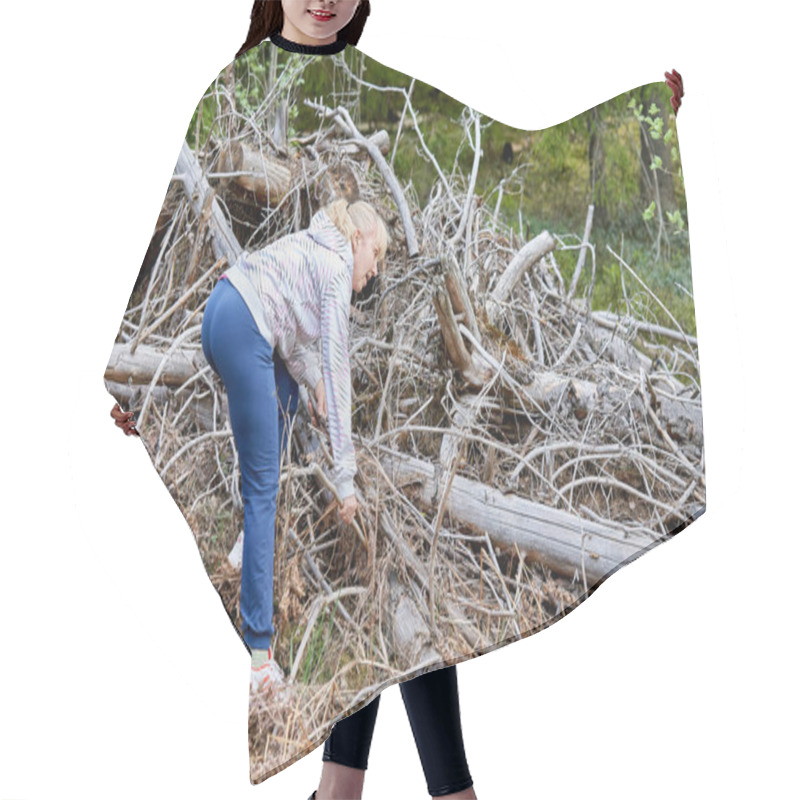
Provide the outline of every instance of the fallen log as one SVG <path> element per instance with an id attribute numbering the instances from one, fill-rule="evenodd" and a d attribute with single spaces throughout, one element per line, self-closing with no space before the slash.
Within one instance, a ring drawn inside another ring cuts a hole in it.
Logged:
<path id="1" fill-rule="evenodd" d="M 217 168 L 227 181 L 232 181 L 244 190 L 252 192 L 258 203 L 275 206 L 284 198 L 289 191 L 291 183 L 291 170 L 280 160 L 264 153 L 241 141 L 231 141 L 226 143 L 221 152 Z"/>
<path id="2" fill-rule="evenodd" d="M 642 352 L 621 336 L 618 325 L 609 330 L 601 323 L 586 329 L 586 337 L 590 345 L 591 351 L 595 358 L 601 357 L 629 371 L 638 372 L 641 367 L 648 373 L 652 367 L 652 359 Z M 591 319 L 596 322 L 598 321 L 593 312 Z"/>
<path id="3" fill-rule="evenodd" d="M 518 384 L 506 374 L 505 384 L 516 385 L 542 411 L 559 411 L 563 414 L 572 413 L 580 420 L 584 419 L 590 411 L 596 410 L 609 414 L 614 420 L 618 434 L 623 435 L 629 423 L 626 416 L 613 413 L 615 408 L 626 403 L 631 410 L 643 417 L 653 412 L 647 410 L 642 393 L 636 394 L 629 388 L 604 381 L 598 383 L 549 371 L 542 371 L 528 384 Z M 649 400 L 669 426 L 681 432 L 681 441 L 699 447 L 702 442 L 702 420 L 701 407 L 695 399 L 677 397 L 667 398 L 658 396 Z M 501 370 L 500 364 L 483 349 L 463 324 L 459 323 L 459 330 L 473 345 L 477 352 L 492 369 Z M 504 388 L 504 395 L 509 404 L 509 409 L 513 407 L 516 392 L 507 385 Z M 646 380 L 643 368 L 640 372 L 640 380 Z"/>
<path id="4" fill-rule="evenodd" d="M 394 545 L 402 557 L 404 563 L 416 577 L 418 584 L 427 590 L 431 583 L 430 572 L 399 533 L 391 519 L 384 509 L 380 511 L 380 523 L 382 531 Z M 450 619 L 458 624 L 460 632 L 472 647 L 478 646 L 482 639 L 481 634 L 470 619 L 466 617 L 459 604 L 446 597 L 439 597 L 444 612 Z M 416 604 L 415 622 L 410 624 L 411 630 L 417 630 L 421 620 L 430 634 L 430 613 L 426 619 L 420 609 L 426 608 L 421 598 Z M 400 637 L 404 622 L 401 621 Z M 399 630 L 395 629 L 394 634 L 398 635 Z"/>
<path id="5" fill-rule="evenodd" d="M 574 415 L 583 420 L 592 410 L 607 413 L 624 403 L 644 417 L 647 413 L 642 396 L 624 387 L 604 381 L 600 383 L 548 371 L 540 371 L 530 383 L 520 385 L 525 395 L 541 409 Z M 127 343 L 116 343 L 113 348 L 105 374 L 105 380 L 122 384 L 148 384 L 164 360 L 157 385 L 179 387 L 207 364 L 201 350 L 177 349 L 168 356 L 152 347 L 141 344 L 133 356 Z M 470 383 L 480 388 L 491 375 L 483 366 L 480 352 L 469 353 L 463 340 L 445 289 L 441 285 L 435 296 L 449 357 Z M 659 395 L 656 399 L 656 411 L 671 434 L 681 442 L 699 446 L 703 433 L 702 410 L 696 398 Z M 505 392 L 511 408 L 514 402 L 513 393 Z M 620 417 L 621 435 L 627 423 L 625 417 Z"/>
<path id="6" fill-rule="evenodd" d="M 480 395 L 466 395 L 461 398 L 461 403 L 456 408 L 453 415 L 454 426 L 444 434 L 440 445 L 439 460 L 442 469 L 446 471 L 457 468 L 456 460 L 461 442 L 460 430 L 467 430 L 474 424 L 482 405 Z"/>
<path id="7" fill-rule="evenodd" d="M 126 343 L 115 343 L 104 376 L 105 381 L 120 383 L 149 384 L 158 369 L 162 366 L 159 378 L 159 386 L 179 387 L 207 365 L 206 361 L 201 350 L 177 349 L 169 354 L 146 345 L 139 345 L 134 356 L 130 354 L 130 346 Z"/>
<path id="8" fill-rule="evenodd" d="M 523 557 L 532 556 L 556 572 L 569 578 L 584 574 L 589 586 L 597 584 L 622 565 L 634 559 L 664 539 L 654 533 L 650 537 L 634 532 L 623 532 L 542 504 L 500 491 L 457 475 L 452 482 L 445 506 L 452 520 L 489 536 L 494 545 L 513 551 L 518 548 Z M 399 489 L 416 485 L 418 499 L 428 507 L 437 508 L 439 488 L 434 465 L 419 459 L 395 452 L 381 445 L 381 465 Z M 696 519 L 706 509 L 703 505 L 693 507 L 689 512 L 690 519 Z"/>

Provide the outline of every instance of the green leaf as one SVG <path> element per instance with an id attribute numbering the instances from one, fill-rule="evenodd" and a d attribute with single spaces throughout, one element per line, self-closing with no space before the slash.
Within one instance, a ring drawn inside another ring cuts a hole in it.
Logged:
<path id="1" fill-rule="evenodd" d="M 677 230 L 675 233 L 681 232 L 684 228 L 684 221 L 682 216 L 680 210 L 676 210 L 673 212 L 667 212 L 667 216 L 669 221 L 676 226 Z"/>

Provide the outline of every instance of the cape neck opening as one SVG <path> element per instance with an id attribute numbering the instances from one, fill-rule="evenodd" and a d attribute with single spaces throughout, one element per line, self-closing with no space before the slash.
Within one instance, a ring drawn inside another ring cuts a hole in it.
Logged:
<path id="1" fill-rule="evenodd" d="M 322 55 L 338 53 L 346 48 L 348 43 L 346 39 L 339 38 L 334 42 L 328 44 L 316 45 L 311 45 L 296 43 L 284 37 L 278 32 L 269 37 L 270 41 L 275 45 L 290 52 L 306 54 L 318 54 Z"/>

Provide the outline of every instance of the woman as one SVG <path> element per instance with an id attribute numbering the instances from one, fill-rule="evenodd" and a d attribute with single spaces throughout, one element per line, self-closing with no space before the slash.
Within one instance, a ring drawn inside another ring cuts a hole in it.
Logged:
<path id="1" fill-rule="evenodd" d="M 348 342 L 351 291 L 362 292 L 386 252 L 389 234 L 374 208 L 362 201 L 350 205 L 340 199 L 315 213 L 307 230 L 287 235 L 257 252 L 243 254 L 220 279 L 211 294 L 203 316 L 201 338 L 204 356 L 225 385 L 233 434 L 240 463 L 244 517 L 241 593 L 242 634 L 252 654 L 251 687 L 256 691 L 284 677 L 272 658 L 273 570 L 276 507 L 281 456 L 288 443 L 287 430 L 297 408 L 301 381 L 315 397 L 320 416 L 327 417 L 334 459 L 333 481 L 340 499 L 339 514 L 344 524 L 352 523 L 358 506 L 353 485 L 356 469 L 351 433 L 351 393 Z M 310 344 L 321 339 L 321 368 Z M 309 412 L 316 417 L 309 399 Z"/>
<path id="2" fill-rule="evenodd" d="M 343 522 L 351 523 L 358 505 L 352 485 L 356 470 L 351 435 L 351 391 L 348 346 L 350 291 L 362 292 L 385 255 L 389 236 L 380 217 L 368 203 L 338 200 L 315 213 L 307 230 L 291 234 L 254 253 L 244 255 L 222 276 L 211 294 L 203 316 L 201 340 L 206 358 L 225 383 L 232 427 L 240 462 L 245 515 L 241 602 L 244 637 L 252 652 L 251 689 L 262 692 L 284 679 L 272 656 L 272 605 L 275 520 L 281 449 L 288 447 L 287 432 L 296 413 L 300 381 L 314 393 L 320 416 L 327 416 L 334 458 L 334 484 L 342 501 L 338 511 Z M 455 665 L 401 683 L 401 690 L 430 792 L 433 797 L 475 798 L 462 740 Z M 319 789 L 312 794 L 314 800 L 360 797 L 380 698 L 336 724 L 323 752 L 323 769 Z M 322 363 L 321 372 L 309 343 L 321 339 Z M 314 410 L 309 399 L 309 412 L 314 419 Z"/>

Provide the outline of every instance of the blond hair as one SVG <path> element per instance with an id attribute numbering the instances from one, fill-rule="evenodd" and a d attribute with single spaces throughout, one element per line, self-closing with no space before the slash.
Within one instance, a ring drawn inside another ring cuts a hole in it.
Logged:
<path id="1" fill-rule="evenodd" d="M 382 263 L 388 248 L 390 237 L 385 223 L 373 206 L 365 201 L 359 201 L 349 204 L 347 200 L 342 198 L 328 204 L 323 208 L 339 231 L 350 241 L 356 230 L 360 230 L 365 236 L 373 232 L 379 249 L 378 262 Z"/>

